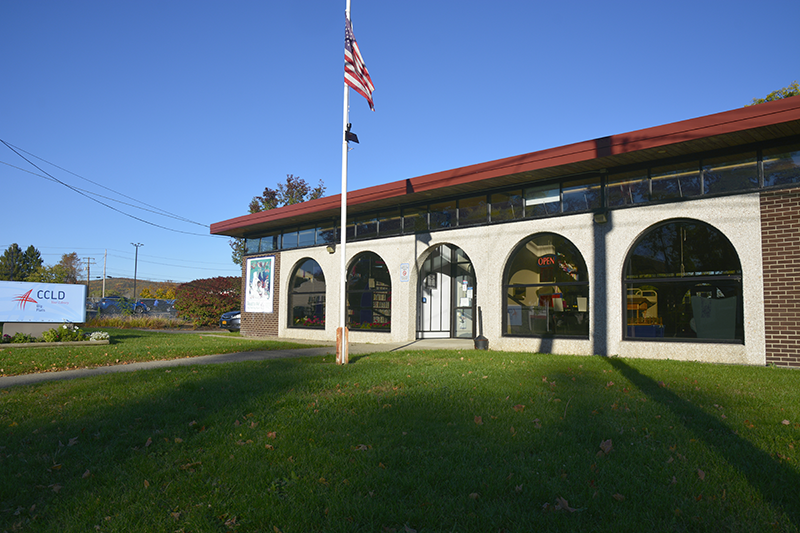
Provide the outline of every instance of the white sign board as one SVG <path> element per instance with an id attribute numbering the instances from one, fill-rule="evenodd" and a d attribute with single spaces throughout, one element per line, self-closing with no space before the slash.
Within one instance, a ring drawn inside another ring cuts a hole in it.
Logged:
<path id="1" fill-rule="evenodd" d="M 42 323 L 83 323 L 86 319 L 86 286 L 79 284 L 61 284 L 0 281 L 0 322 L 23 323 L 29 322 Z"/>
<path id="2" fill-rule="evenodd" d="M 269 257 L 264 257 L 247 259 L 246 276 L 247 274 L 245 301 L 245 312 L 273 313 L 274 267 L 274 256 Z"/>

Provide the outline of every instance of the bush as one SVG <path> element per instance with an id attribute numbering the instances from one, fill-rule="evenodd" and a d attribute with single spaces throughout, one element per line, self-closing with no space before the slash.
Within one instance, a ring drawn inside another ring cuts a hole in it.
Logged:
<path id="1" fill-rule="evenodd" d="M 72 324 L 63 324 L 60 326 L 43 332 L 42 339 L 46 342 L 60 342 L 81 341 L 86 339 L 86 335 L 76 326 Z"/>
<path id="2" fill-rule="evenodd" d="M 217 325 L 221 313 L 241 308 L 241 277 L 218 277 L 207 279 L 202 279 L 179 285 L 176 291 L 176 301 L 175 306 L 179 317 L 192 321 L 195 326 L 208 326 Z"/>

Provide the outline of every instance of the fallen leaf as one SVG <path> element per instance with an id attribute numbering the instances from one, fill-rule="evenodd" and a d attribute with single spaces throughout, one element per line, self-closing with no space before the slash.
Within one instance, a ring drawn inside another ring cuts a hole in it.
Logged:
<path id="1" fill-rule="evenodd" d="M 74 437 L 70 439 L 68 443 L 68 446 L 72 446 L 78 443 L 78 437 Z"/>
<path id="2" fill-rule="evenodd" d="M 148 438 L 145 444 L 145 447 L 149 447 L 152 443 L 152 438 L 148 437 Z"/>
<path id="3" fill-rule="evenodd" d="M 783 420 L 782 423 L 784 425 L 789 425 L 791 424 L 789 420 Z"/>
<path id="4" fill-rule="evenodd" d="M 515 492 L 519 493 L 522 492 L 523 488 L 523 485 L 518 485 L 516 486 L 515 487 Z"/>
<path id="5" fill-rule="evenodd" d="M 272 431 L 267 433 L 267 437 L 271 439 L 275 439 L 277 436 L 275 431 Z"/>
<path id="6" fill-rule="evenodd" d="M 175 443 L 181 443 L 184 441 L 180 438 L 177 438 L 177 436 L 174 440 Z"/>
<path id="7" fill-rule="evenodd" d="M 475 416 L 474 418 L 474 422 L 478 425 L 482 425 L 483 424 L 482 417 L 480 416 Z"/>
<path id="8" fill-rule="evenodd" d="M 473 500 L 475 500 L 479 499 L 479 494 L 477 493 L 471 493 L 470 495 L 469 493 L 469 498 Z"/>
<path id="9" fill-rule="evenodd" d="M 514 405 L 512 408 L 514 411 L 519 412 L 523 411 L 523 410 L 525 406 L 521 404 L 516 404 L 518 405 Z"/>
<path id="10" fill-rule="evenodd" d="M 417 533 L 417 530 L 416 530 L 412 528 L 407 525 L 404 525 L 404 529 L 405 533 Z"/>
<path id="11" fill-rule="evenodd" d="M 617 493 L 612 496 L 612 497 L 618 501 L 624 501 L 625 499 L 626 498 L 622 495 L 618 493 Z"/>
<path id="12" fill-rule="evenodd" d="M 364 444 L 360 444 L 355 447 L 356 452 L 357 451 L 365 451 L 370 449 L 370 446 Z"/>
<path id="13" fill-rule="evenodd" d="M 177 520 L 180 518 L 181 514 L 180 512 L 171 512 L 170 514 L 173 519 Z"/>
<path id="14" fill-rule="evenodd" d="M 576 511 L 576 509 L 569 507 L 568 501 L 561 497 L 556 498 L 556 505 L 555 509 L 558 510 L 565 510 L 571 513 Z"/>
<path id="15" fill-rule="evenodd" d="M 378 466 L 383 469 L 386 469 L 386 467 L 383 463 L 379 462 Z"/>
<path id="16" fill-rule="evenodd" d="M 701 470 L 699 468 L 697 472 L 700 480 L 703 481 L 705 477 L 705 472 Z"/>
<path id="17" fill-rule="evenodd" d="M 274 446 L 270 444 L 266 444 L 265 447 L 265 448 L 270 450 L 274 449 Z"/>
<path id="18" fill-rule="evenodd" d="M 145 488 L 149 488 L 150 484 L 148 480 L 144 480 L 144 486 Z"/>
<path id="19" fill-rule="evenodd" d="M 542 426 L 540 420 L 537 418 L 533 420 L 535 430 L 536 429 L 540 429 Z"/>
<path id="20" fill-rule="evenodd" d="M 85 479 L 91 476 L 91 474 L 89 470 L 88 469 L 83 473 L 82 478 Z"/>
<path id="21" fill-rule="evenodd" d="M 612 443 L 612 439 L 608 439 L 608 440 L 601 442 L 600 447 L 603 453 L 607 455 L 610 454 L 613 449 Z"/>
<path id="22" fill-rule="evenodd" d="M 63 487 L 59 484 L 55 484 L 48 486 L 48 487 L 52 489 L 53 492 L 57 493 L 61 492 L 60 491 Z"/>

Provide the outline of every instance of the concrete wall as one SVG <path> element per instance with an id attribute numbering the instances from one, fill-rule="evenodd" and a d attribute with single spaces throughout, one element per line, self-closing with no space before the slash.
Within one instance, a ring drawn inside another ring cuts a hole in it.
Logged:
<path id="1" fill-rule="evenodd" d="M 418 275 L 423 262 L 435 246 L 448 243 L 463 249 L 472 262 L 476 276 L 476 301 L 482 311 L 484 334 L 489 340 L 491 349 L 586 355 L 595 354 L 762 365 L 766 363 L 763 282 L 761 258 L 761 215 L 759 193 L 748 194 L 610 211 L 606 224 L 595 224 L 591 213 L 457 229 L 412 236 L 404 236 L 351 243 L 347 245 L 348 264 L 361 251 L 373 251 L 386 262 L 392 278 L 392 332 L 351 331 L 350 342 L 369 343 L 413 341 L 416 335 Z M 739 254 L 743 273 L 744 325 L 745 344 L 687 342 L 623 341 L 625 309 L 622 281 L 625 258 L 636 239 L 652 225 L 672 218 L 690 218 L 709 223 L 727 236 Z M 590 335 L 588 339 L 502 337 L 503 271 L 513 251 L 520 242 L 539 232 L 556 233 L 570 240 L 583 255 L 590 277 L 589 291 Z M 325 331 L 287 327 L 288 309 L 284 298 L 276 302 L 279 337 L 334 340 L 339 318 L 339 276 L 341 251 L 338 246 L 334 254 L 327 253 L 324 247 L 281 251 L 278 294 L 288 294 L 290 275 L 302 259 L 310 256 L 320 264 L 327 282 Z M 411 265 L 410 281 L 400 282 L 400 266 L 403 262 Z"/>

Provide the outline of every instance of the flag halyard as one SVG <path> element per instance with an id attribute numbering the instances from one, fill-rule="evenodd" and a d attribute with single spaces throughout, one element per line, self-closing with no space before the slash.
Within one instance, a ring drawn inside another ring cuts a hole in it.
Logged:
<path id="1" fill-rule="evenodd" d="M 346 18 L 345 39 L 345 83 L 367 99 L 370 109 L 374 112 L 374 104 L 372 96 L 374 89 L 373 84 L 354 36 L 349 18 Z"/>

